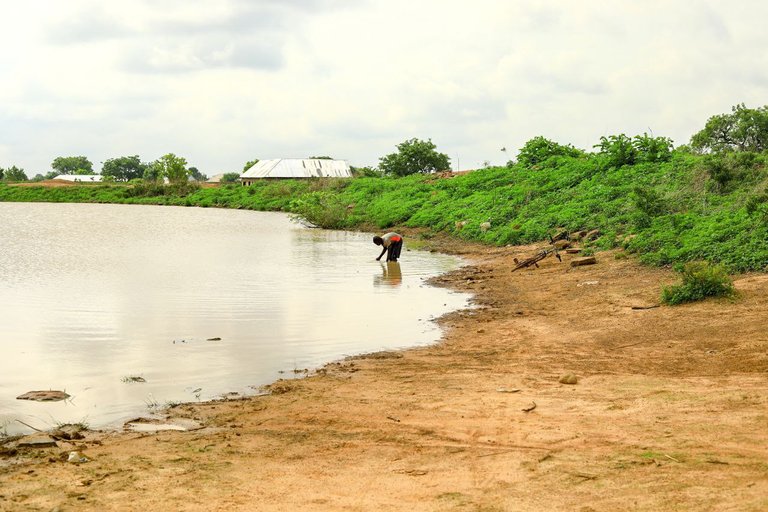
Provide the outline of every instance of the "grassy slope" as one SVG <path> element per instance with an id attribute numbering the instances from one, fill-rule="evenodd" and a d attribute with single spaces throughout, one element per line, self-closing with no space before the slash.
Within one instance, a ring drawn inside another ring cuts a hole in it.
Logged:
<path id="1" fill-rule="evenodd" d="M 164 187 L 129 188 L 118 185 L 83 186 L 54 188 L 0 186 L 0 201 L 47 201 L 137 203 L 288 211 L 296 213 L 323 227 L 355 229 L 374 227 L 383 229 L 395 226 L 420 227 L 432 232 L 444 232 L 460 238 L 501 245 L 541 241 L 556 229 L 600 229 L 604 235 L 596 244 L 598 249 L 621 245 L 636 253 L 648 264 L 663 265 L 701 259 L 723 263 L 732 271 L 764 270 L 768 265 L 768 207 L 765 200 L 768 175 L 763 154 L 714 181 L 705 158 L 678 151 L 670 162 L 607 168 L 594 156 L 583 158 L 554 157 L 536 167 L 489 168 L 449 178 L 422 175 L 399 178 L 360 178 L 348 180 L 271 181 L 244 188 L 238 185 L 176 193 Z M 488 221 L 491 227 L 483 232 L 481 224 Z M 456 222 L 467 221 L 461 229 L 456 229 Z"/>

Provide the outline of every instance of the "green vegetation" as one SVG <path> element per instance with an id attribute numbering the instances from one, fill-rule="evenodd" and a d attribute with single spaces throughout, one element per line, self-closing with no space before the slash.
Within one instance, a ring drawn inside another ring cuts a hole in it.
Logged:
<path id="1" fill-rule="evenodd" d="M 662 292 L 662 300 L 665 304 L 674 305 L 697 301 L 709 297 L 732 297 L 736 293 L 732 282 L 723 265 L 714 265 L 701 261 L 695 261 L 685 263 L 681 271 L 682 277 L 682 283 L 664 288 Z"/>
<path id="2" fill-rule="evenodd" d="M 134 155 L 115 158 L 106 160 L 102 165 L 102 174 L 105 178 L 109 177 L 115 181 L 129 181 L 133 179 L 138 179 L 143 177 L 145 171 L 151 164 L 141 162 L 139 155 Z"/>
<path id="3" fill-rule="evenodd" d="M 27 181 L 28 177 L 23 169 L 19 168 L 14 165 L 6 169 L 0 168 L 0 180 L 7 182 L 20 182 Z"/>
<path id="4" fill-rule="evenodd" d="M 542 136 L 537 136 L 525 143 L 518 153 L 517 162 L 519 164 L 528 167 L 536 166 L 551 157 L 558 156 L 578 157 L 584 155 L 584 152 L 570 145 L 563 145 L 545 138 Z M 514 165 L 514 162 L 508 162 L 508 166 Z"/>
<path id="5" fill-rule="evenodd" d="M 395 176 L 406 176 L 419 173 L 429 173 L 450 170 L 450 160 L 447 155 L 437 152 L 435 144 L 431 140 L 425 141 L 413 138 L 397 145 L 398 152 L 381 157 L 379 167 L 384 174 Z"/>
<path id="6" fill-rule="evenodd" d="M 632 137 L 622 134 L 602 138 L 593 154 L 538 137 L 525 144 L 516 163 L 446 177 L 421 171 L 361 168 L 352 179 L 267 180 L 245 187 L 235 183 L 207 189 L 181 181 L 168 185 L 144 181 L 50 188 L 0 185 L 0 201 L 45 201 L 135 203 L 286 211 L 315 226 L 338 229 L 384 230 L 395 226 L 417 228 L 425 239 L 441 232 L 459 239 L 498 245 L 530 243 L 545 239 L 556 230 L 599 229 L 603 235 L 589 246 L 593 250 L 622 247 L 649 265 L 671 265 L 703 260 L 713 264 L 713 274 L 768 269 L 768 152 L 729 147 L 717 150 L 705 146 L 672 148 L 670 139 L 645 134 Z M 397 158 L 384 157 L 381 164 L 402 159 L 416 145 L 434 153 L 434 145 L 413 139 L 398 146 L 401 150 Z M 768 129 L 757 122 L 750 140 L 759 140 Z"/>
<path id="7" fill-rule="evenodd" d="M 55 158 L 50 167 L 59 174 L 94 174 L 92 162 L 84 156 L 72 156 L 70 157 L 59 157 Z"/>
<path id="8" fill-rule="evenodd" d="M 732 113 L 712 116 L 707 122 L 704 128 L 692 137 L 691 142 L 692 147 L 698 150 L 718 152 L 723 151 L 741 151 L 760 152 L 768 149 L 768 105 L 755 109 L 748 109 L 743 103 L 732 107 Z"/>

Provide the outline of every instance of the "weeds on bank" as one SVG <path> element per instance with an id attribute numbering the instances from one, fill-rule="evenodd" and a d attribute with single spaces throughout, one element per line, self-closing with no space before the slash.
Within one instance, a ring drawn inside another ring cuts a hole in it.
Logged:
<path id="1" fill-rule="evenodd" d="M 128 375 L 121 378 L 121 381 L 125 383 L 145 383 L 146 381 L 147 380 L 143 377 L 138 375 Z"/>
<path id="2" fill-rule="evenodd" d="M 596 154 L 575 153 L 538 160 L 532 165 L 513 163 L 452 176 L 414 175 L 403 177 L 363 177 L 348 179 L 269 180 L 246 186 L 235 184 L 209 188 L 136 183 L 50 188 L 0 185 L 0 201 L 109 202 L 233 208 L 291 213 L 314 226 L 337 229 L 386 229 L 405 227 L 493 245 L 524 244 L 542 241 L 556 228 L 571 231 L 599 229 L 604 235 L 589 248 L 597 251 L 620 246 L 648 265 L 665 266 L 701 260 L 723 265 L 731 272 L 768 271 L 768 152 L 713 155 L 697 155 L 684 148 L 674 150 L 662 161 L 638 161 L 630 164 L 610 163 Z"/>
<path id="3" fill-rule="evenodd" d="M 701 300 L 708 297 L 735 297 L 735 290 L 732 281 L 723 265 L 712 265 L 707 262 L 697 261 L 686 263 L 681 270 L 682 283 L 666 287 L 662 291 L 662 302 L 669 305 L 674 305 Z"/>

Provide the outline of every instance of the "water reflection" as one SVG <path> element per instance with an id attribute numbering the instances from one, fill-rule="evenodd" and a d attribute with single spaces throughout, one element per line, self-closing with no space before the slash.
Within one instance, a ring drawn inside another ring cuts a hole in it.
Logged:
<path id="1" fill-rule="evenodd" d="M 249 392 L 284 375 L 278 371 L 315 367 L 350 354 L 428 344 L 439 337 L 439 329 L 428 319 L 464 306 L 468 297 L 424 285 L 425 279 L 457 267 L 457 258 L 410 250 L 405 265 L 371 261 L 369 234 L 308 229 L 290 222 L 286 215 L 230 210 L 114 205 L 0 203 L 0 317 L 0 425 L 13 433 L 19 420 L 42 429 L 58 422 L 86 421 L 97 427 L 145 411 L 147 403 L 204 400 L 231 391 Z M 35 389 L 63 389 L 74 398 L 70 402 L 45 404 L 16 400 L 16 396 Z M 146 382 L 128 384 L 125 377 L 141 376 Z M 392 317 L 400 319 L 392 332 Z"/>
<path id="2" fill-rule="evenodd" d="M 402 270 L 399 262 L 383 262 L 379 261 L 381 268 L 382 274 L 376 275 L 374 277 L 374 287 L 385 286 L 389 286 L 396 287 L 402 285 Z"/>

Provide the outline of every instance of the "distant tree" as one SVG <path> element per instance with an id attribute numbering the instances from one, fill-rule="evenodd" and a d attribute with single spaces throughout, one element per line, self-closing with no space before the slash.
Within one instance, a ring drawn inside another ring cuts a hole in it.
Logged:
<path id="1" fill-rule="evenodd" d="M 436 147 L 431 140 L 424 141 L 414 138 L 397 144 L 398 152 L 381 157 L 379 167 L 386 175 L 404 176 L 419 173 L 429 173 L 437 171 L 450 170 L 450 158 L 445 154 L 435 151 Z"/>
<path id="2" fill-rule="evenodd" d="M 169 182 L 174 184 L 187 182 L 189 176 L 189 172 L 187 168 L 187 161 L 183 157 L 179 157 L 171 153 L 169 153 L 161 157 L 153 164 L 159 171 L 161 177 L 167 178 Z"/>
<path id="3" fill-rule="evenodd" d="M 329 156 L 311 156 L 307 158 L 310 159 L 314 159 L 329 160 L 333 160 L 333 158 Z"/>
<path id="4" fill-rule="evenodd" d="M 143 177 L 146 170 L 150 164 L 141 162 L 138 155 L 133 155 L 114 158 L 106 160 L 102 165 L 102 176 L 107 177 L 111 177 L 116 181 L 131 181 L 129 180 Z"/>
<path id="5" fill-rule="evenodd" d="M 350 166 L 351 174 L 355 177 L 382 177 L 382 172 L 378 169 L 374 167 L 366 166 L 362 167 L 358 167 Z"/>
<path id="6" fill-rule="evenodd" d="M 235 172 L 230 172 L 232 173 L 227 173 L 223 174 L 220 180 L 220 183 L 234 183 L 238 182 L 240 178 L 240 174 Z"/>
<path id="7" fill-rule="evenodd" d="M 46 178 L 43 174 L 39 173 L 34 176 L 28 180 L 32 182 L 37 182 L 44 181 Z"/>
<path id="8" fill-rule="evenodd" d="M 584 155 L 584 152 L 570 145 L 563 145 L 548 139 L 542 136 L 537 136 L 525 143 L 518 153 L 517 161 L 522 165 L 529 167 L 536 165 L 553 156 L 563 156 L 578 157 Z M 507 163 L 508 167 L 512 162 Z"/>
<path id="9" fill-rule="evenodd" d="M 727 150 L 761 152 L 768 149 L 768 105 L 754 109 L 749 109 L 742 103 L 732 107 L 732 112 L 728 114 L 721 114 L 710 117 L 702 130 L 692 136 L 691 141 L 691 148 L 701 152 L 718 152 Z"/>
<path id="10" fill-rule="evenodd" d="M 14 166 L 4 169 L 3 176 L 3 180 L 7 182 L 17 182 L 28 181 L 28 178 L 26 174 L 23 169 L 19 168 L 14 165 Z"/>
<path id="11" fill-rule="evenodd" d="M 190 176 L 197 181 L 205 181 L 208 179 L 207 175 L 206 175 L 202 173 L 195 167 L 189 167 L 188 171 Z"/>
<path id="12" fill-rule="evenodd" d="M 163 176 L 163 170 L 157 161 L 148 165 L 144 171 L 143 178 L 146 181 L 157 182 L 162 180 Z"/>
<path id="13" fill-rule="evenodd" d="M 259 161 L 259 159 L 253 159 L 253 160 L 246 162 L 246 163 L 243 168 L 244 173 L 246 171 L 254 165 L 258 163 Z"/>
<path id="14" fill-rule="evenodd" d="M 88 171 L 84 174 L 94 174 L 92 163 L 84 156 L 73 156 L 69 157 L 58 157 L 52 162 L 51 167 L 59 173 L 57 174 L 74 174 L 79 170 L 83 170 Z"/>
<path id="15" fill-rule="evenodd" d="M 5 171 L 4 169 L 0 167 L 0 181 L 3 180 L 4 173 Z"/>

